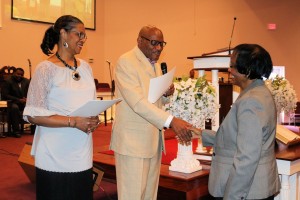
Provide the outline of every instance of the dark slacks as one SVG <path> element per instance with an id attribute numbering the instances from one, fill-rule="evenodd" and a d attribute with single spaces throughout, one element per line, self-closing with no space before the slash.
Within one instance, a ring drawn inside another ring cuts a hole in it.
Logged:
<path id="1" fill-rule="evenodd" d="M 256 199 L 259 200 L 274 200 L 274 195 L 267 198 L 263 199 Z M 223 198 L 221 197 L 216 197 L 213 199 L 218 200 L 223 200 Z M 246 198 L 246 200 L 247 200 L 247 199 Z"/>
<path id="2" fill-rule="evenodd" d="M 10 113 L 9 115 L 12 127 L 12 129 L 14 133 L 19 132 L 20 132 L 20 124 L 21 124 L 23 119 L 22 118 L 22 113 L 24 109 L 24 107 L 25 105 L 13 103 L 11 103 L 11 108 Z"/>
<path id="3" fill-rule="evenodd" d="M 93 173 L 92 169 L 87 170 L 81 172 L 71 173 L 51 172 L 36 168 L 36 199 L 39 200 L 93 200 Z"/>

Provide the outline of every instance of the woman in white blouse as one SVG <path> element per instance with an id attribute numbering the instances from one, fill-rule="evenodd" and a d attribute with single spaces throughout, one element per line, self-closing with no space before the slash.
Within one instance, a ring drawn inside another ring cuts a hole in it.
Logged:
<path id="1" fill-rule="evenodd" d="M 42 51 L 50 57 L 46 60 L 41 62 L 37 66 L 29 88 L 27 102 L 23 115 L 25 120 L 37 125 L 33 143 L 31 153 L 35 158 L 36 174 L 36 191 L 37 199 L 73 199 L 80 199 L 84 200 L 93 199 L 92 162 L 93 151 L 92 138 L 92 132 L 99 126 L 99 119 L 97 116 L 87 117 L 70 117 L 69 114 L 86 102 L 90 100 L 96 99 L 96 94 L 94 80 L 91 68 L 88 63 L 74 56 L 80 53 L 83 46 L 87 38 L 84 25 L 81 20 L 73 16 L 66 15 L 57 19 L 54 25 L 46 30 L 41 47 Z M 55 53 L 52 52 L 56 44 L 57 48 Z"/>

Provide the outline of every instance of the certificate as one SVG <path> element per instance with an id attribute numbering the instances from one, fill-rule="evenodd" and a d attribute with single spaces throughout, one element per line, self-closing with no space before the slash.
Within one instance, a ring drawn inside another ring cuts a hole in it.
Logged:
<path id="1" fill-rule="evenodd" d="M 155 103 L 168 89 L 171 84 L 172 84 L 174 75 L 176 68 L 173 68 L 171 71 L 161 76 L 154 78 L 150 79 L 150 84 L 149 88 L 148 101 L 151 103 Z"/>
<path id="2" fill-rule="evenodd" d="M 120 99 L 115 99 L 111 100 L 91 100 L 87 102 L 72 112 L 71 112 L 69 116 L 76 116 L 85 117 L 96 116 L 103 112 L 109 108 L 114 104 L 121 101 Z"/>

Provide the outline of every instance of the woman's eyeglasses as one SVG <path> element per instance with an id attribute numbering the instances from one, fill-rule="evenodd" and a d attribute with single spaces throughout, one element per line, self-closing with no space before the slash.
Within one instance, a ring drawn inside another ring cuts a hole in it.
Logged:
<path id="1" fill-rule="evenodd" d="M 78 36 L 80 40 L 87 39 L 87 37 L 86 33 L 80 32 L 74 30 L 70 31 L 73 32 L 77 33 Z"/>

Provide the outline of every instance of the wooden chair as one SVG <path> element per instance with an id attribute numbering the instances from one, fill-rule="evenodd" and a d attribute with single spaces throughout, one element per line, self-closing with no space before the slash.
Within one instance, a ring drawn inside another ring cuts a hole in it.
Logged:
<path id="1" fill-rule="evenodd" d="M 97 86 L 97 91 L 104 92 L 111 92 L 111 89 L 109 84 L 107 83 L 98 83 Z"/>
<path id="2" fill-rule="evenodd" d="M 1 121 L 3 132 L 4 134 L 4 124 L 7 123 L 7 134 L 10 134 L 11 132 L 11 121 L 9 116 L 10 108 L 10 101 L 5 100 L 6 102 L 6 106 L 2 108 L 1 109 Z M 3 86 L 4 83 L 7 78 L 11 76 L 16 68 L 12 66 L 5 66 L 0 69 L 0 90 L 2 91 Z M 0 91 L 1 98 L 0 96 L 0 100 L 2 100 L 3 99 L 2 94 L 2 92 L 1 93 Z"/>
<path id="3" fill-rule="evenodd" d="M 98 79 L 94 79 L 96 89 L 97 91 L 98 83 L 99 83 Z"/>

